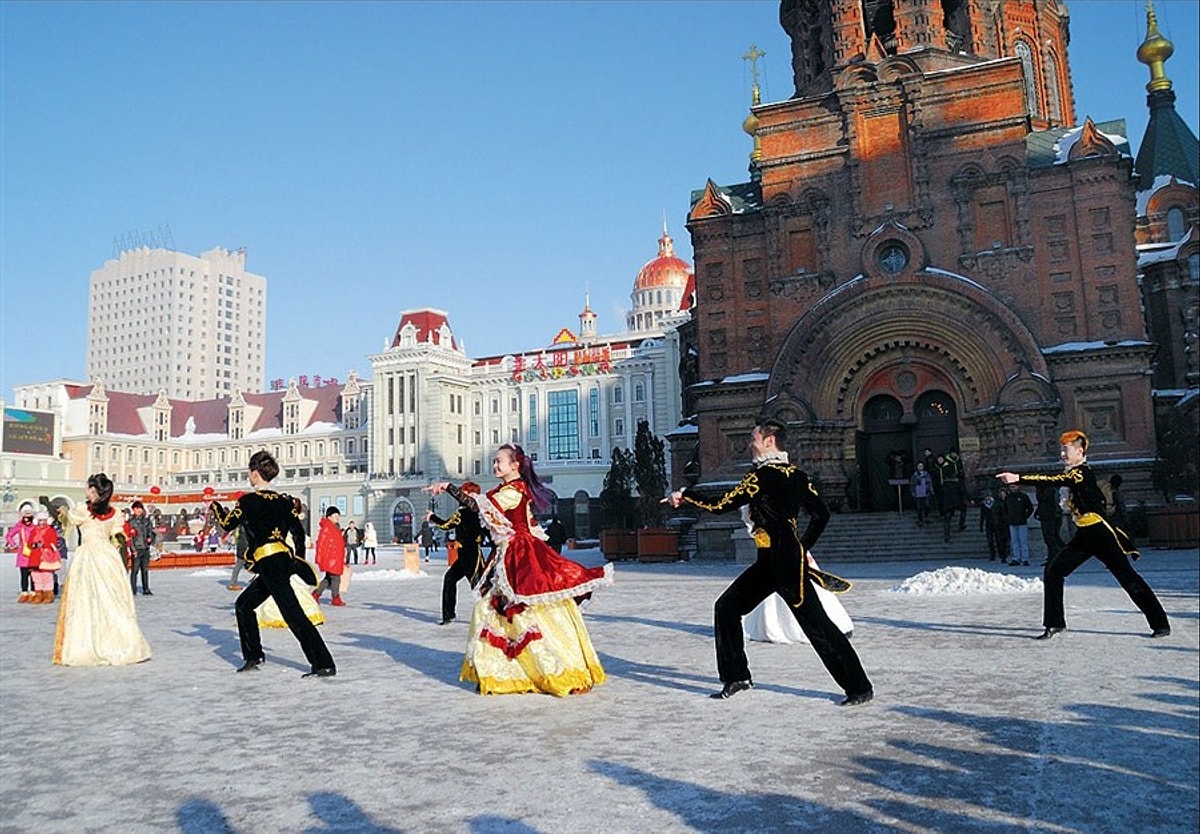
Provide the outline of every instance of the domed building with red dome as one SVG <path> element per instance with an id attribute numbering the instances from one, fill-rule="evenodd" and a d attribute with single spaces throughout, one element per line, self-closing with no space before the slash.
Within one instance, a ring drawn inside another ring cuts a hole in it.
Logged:
<path id="1" fill-rule="evenodd" d="M 631 295 L 631 308 L 626 317 L 626 326 L 629 333 L 634 334 L 652 332 L 661 333 L 664 329 L 685 321 L 692 305 L 688 287 L 694 285 L 694 272 L 691 266 L 675 254 L 673 240 L 669 234 L 664 220 L 663 233 L 659 240 L 658 255 L 642 267 L 637 275 Z"/>

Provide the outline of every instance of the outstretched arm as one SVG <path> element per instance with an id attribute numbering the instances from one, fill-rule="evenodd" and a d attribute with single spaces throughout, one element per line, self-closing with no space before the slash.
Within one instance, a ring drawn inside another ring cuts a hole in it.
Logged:
<path id="1" fill-rule="evenodd" d="M 686 502 L 694 505 L 709 512 L 722 513 L 733 511 L 750 502 L 761 489 L 757 472 L 751 471 L 746 474 L 738 485 L 726 493 L 714 502 L 705 501 L 690 488 L 674 492 L 663 501 L 677 507 Z"/>

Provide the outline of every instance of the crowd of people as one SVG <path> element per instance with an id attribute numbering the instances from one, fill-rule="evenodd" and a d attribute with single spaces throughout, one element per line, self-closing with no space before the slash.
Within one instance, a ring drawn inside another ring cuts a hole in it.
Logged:
<path id="1" fill-rule="evenodd" d="M 456 586 L 465 577 L 476 592 L 460 677 L 483 694 L 542 692 L 560 696 L 585 692 L 607 680 L 579 608 L 597 589 L 612 583 L 612 564 L 592 568 L 561 555 L 562 529 L 555 517 L 544 526 L 536 519 L 549 513 L 555 499 L 520 446 L 505 443 L 492 459 L 497 485 L 486 492 L 477 484 L 438 482 L 425 489 L 433 495 L 450 494 L 458 507 L 448 519 L 429 513 L 424 526 L 453 533 L 457 550 L 442 584 L 442 626 L 456 619 Z M 875 691 L 850 640 L 852 623 L 831 595 L 847 591 L 851 584 L 818 568 L 810 553 L 831 515 L 809 475 L 788 459 L 785 425 L 764 419 L 751 434 L 752 467 L 735 487 L 716 497 L 688 487 L 662 499 L 675 508 L 687 503 L 712 513 L 739 512 L 757 548 L 757 558 L 714 603 L 717 668 L 723 687 L 711 697 L 726 700 L 754 686 L 745 652 L 743 619 L 776 595 L 844 694 L 842 705 L 856 706 L 873 700 Z M 133 594 L 149 595 L 147 567 L 157 534 L 141 503 L 134 502 L 127 518 L 111 506 L 113 483 L 102 473 L 88 478 L 85 504 L 69 508 L 42 498 L 43 511 L 27 501 L 5 539 L 21 570 L 22 601 L 45 602 L 54 599 L 53 582 L 66 557 L 66 542 L 75 530 L 78 542 L 62 591 L 52 653 L 53 663 L 69 666 L 121 665 L 149 660 L 152 653 L 138 625 Z M 375 563 L 377 540 L 372 524 L 340 526 L 340 509 L 331 505 L 318 522 L 315 567 L 307 561 L 305 510 L 300 501 L 271 487 L 280 469 L 270 453 L 261 450 L 249 459 L 250 490 L 229 508 L 214 500 L 205 513 L 225 536 L 236 536 L 237 560 L 230 586 L 241 591 L 234 605 L 243 661 L 237 672 L 253 672 L 265 663 L 261 627 L 286 627 L 294 634 L 311 667 L 304 677 L 333 677 L 338 668 L 317 627 L 325 621 L 318 600 L 329 589 L 333 606 L 344 606 L 352 562 Z M 1043 641 L 1065 630 L 1064 581 L 1081 563 L 1096 555 L 1147 618 L 1154 638 L 1170 635 L 1168 618 L 1153 591 L 1129 563 L 1140 555 L 1109 509 L 1123 507 L 1105 495 L 1086 460 L 1087 437 L 1075 430 L 1061 437 L 1062 472 L 1047 474 L 998 473 L 1001 495 L 983 497 L 980 525 L 993 552 L 1014 564 L 1028 564 L 1027 521 L 1034 516 L 1050 528 L 1045 543 L 1056 544 L 1045 570 Z M 920 525 L 938 494 L 945 531 L 954 515 L 965 529 L 966 481 L 958 455 L 949 452 L 918 462 L 913 480 Z M 1067 544 L 1058 539 L 1059 491 L 1076 531 Z M 1038 507 L 1019 489 L 1023 483 L 1038 487 Z M 246 587 L 236 584 L 242 569 L 254 577 Z"/>

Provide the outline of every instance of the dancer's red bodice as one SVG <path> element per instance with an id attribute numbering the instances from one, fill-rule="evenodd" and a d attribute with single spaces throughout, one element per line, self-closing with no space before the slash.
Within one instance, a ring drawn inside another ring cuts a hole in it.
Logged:
<path id="1" fill-rule="evenodd" d="M 518 595 L 527 596 L 570 590 L 603 579 L 605 572 L 603 567 L 588 568 L 557 553 L 544 541 L 532 534 L 529 523 L 531 498 L 527 485 L 520 480 L 500 485 L 488 492 L 488 497 L 504 514 L 513 527 L 513 536 L 504 549 L 504 565 L 509 585 Z M 519 499 L 513 495 L 513 490 L 519 494 Z"/>

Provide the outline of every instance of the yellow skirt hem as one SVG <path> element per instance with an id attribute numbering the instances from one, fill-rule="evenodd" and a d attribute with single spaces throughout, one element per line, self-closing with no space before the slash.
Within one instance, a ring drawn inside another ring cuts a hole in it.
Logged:
<path id="1" fill-rule="evenodd" d="M 585 670 L 570 670 L 544 679 L 541 685 L 529 678 L 509 679 L 499 679 L 486 676 L 480 678 L 475 669 L 469 662 L 464 661 L 460 676 L 460 681 L 479 684 L 480 694 L 507 694 L 546 693 L 559 697 L 575 693 L 585 692 L 606 681 L 606 675 L 601 666 L 590 666 Z"/>

